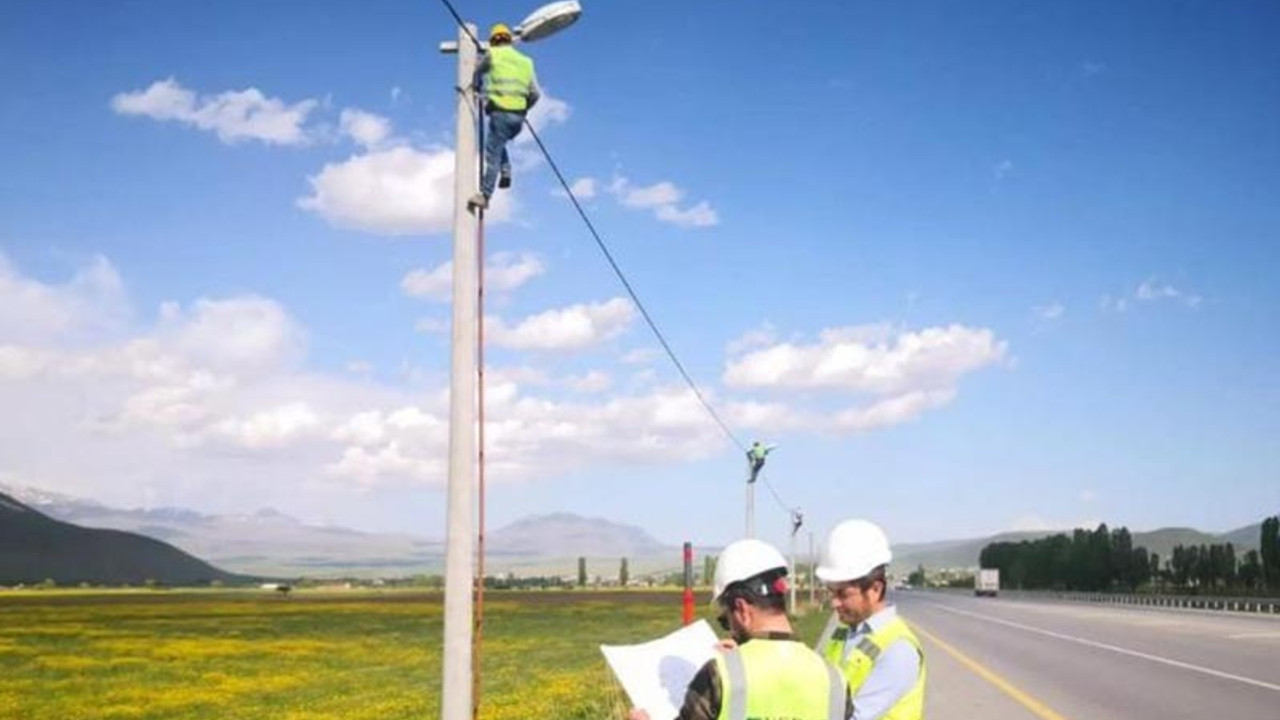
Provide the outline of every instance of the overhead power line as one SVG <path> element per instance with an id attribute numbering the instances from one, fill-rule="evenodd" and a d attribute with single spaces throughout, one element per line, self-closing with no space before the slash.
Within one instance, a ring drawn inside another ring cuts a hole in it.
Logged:
<path id="1" fill-rule="evenodd" d="M 744 454 L 748 448 L 731 429 L 700 388 L 679 358 L 637 293 L 588 215 L 547 147 L 527 117 L 524 124 L 587 229 L 612 270 L 641 314 L 645 322 L 684 381 L 701 405 L 723 433 Z M 463 29 L 478 48 L 481 44 L 449 0 L 441 0 L 458 25 Z M 791 513 L 798 509 L 784 502 L 766 476 L 761 477 L 773 499 L 784 512 Z"/>
<path id="2" fill-rule="evenodd" d="M 562 187 L 613 271 L 640 312 L 646 323 L 679 373 L 702 405 L 724 433 L 744 454 L 747 449 L 746 445 L 738 439 L 706 397 L 681 362 L 668 341 L 637 294 L 577 198 L 571 187 L 533 126 L 526 117 L 525 124 Z"/>

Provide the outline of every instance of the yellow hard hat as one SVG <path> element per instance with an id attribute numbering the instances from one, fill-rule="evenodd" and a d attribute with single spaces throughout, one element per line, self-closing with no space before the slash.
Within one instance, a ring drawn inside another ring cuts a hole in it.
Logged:
<path id="1" fill-rule="evenodd" d="M 508 41 L 512 39 L 512 34 L 508 26 L 502 23 L 493 24 L 489 34 L 489 41 L 492 42 L 499 38 L 504 38 Z"/>

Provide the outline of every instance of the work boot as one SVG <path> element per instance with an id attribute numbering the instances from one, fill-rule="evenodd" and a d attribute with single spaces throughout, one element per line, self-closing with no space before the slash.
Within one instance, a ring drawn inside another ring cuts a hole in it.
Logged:
<path id="1" fill-rule="evenodd" d="M 485 195 L 481 193 L 476 193 L 467 201 L 468 208 L 473 211 L 478 208 L 482 210 L 487 209 L 489 201 Z"/>
<path id="2" fill-rule="evenodd" d="M 497 188 L 509 188 L 512 183 L 511 167 L 501 167 Z"/>

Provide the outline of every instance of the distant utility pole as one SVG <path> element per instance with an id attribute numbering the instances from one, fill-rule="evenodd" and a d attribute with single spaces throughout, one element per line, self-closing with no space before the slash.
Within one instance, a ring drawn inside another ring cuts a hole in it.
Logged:
<path id="1" fill-rule="evenodd" d="M 803 524 L 803 515 L 798 508 L 791 510 L 790 557 L 792 581 L 790 584 L 790 606 L 793 612 L 795 611 L 797 585 L 800 581 L 800 576 L 796 552 L 796 539 L 799 531 Z"/>
<path id="2" fill-rule="evenodd" d="M 812 606 L 815 602 L 816 586 L 816 558 L 814 548 L 814 538 L 812 530 L 808 530 L 809 548 L 809 601 Z"/>

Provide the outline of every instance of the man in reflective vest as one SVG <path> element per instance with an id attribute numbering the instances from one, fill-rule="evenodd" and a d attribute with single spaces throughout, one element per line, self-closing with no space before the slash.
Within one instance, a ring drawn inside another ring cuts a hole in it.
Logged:
<path id="1" fill-rule="evenodd" d="M 749 465 L 749 475 L 748 484 L 753 483 L 757 480 L 759 473 L 764 467 L 768 453 L 775 449 L 776 445 L 765 446 L 760 441 L 755 441 L 746 453 Z"/>
<path id="2" fill-rule="evenodd" d="M 511 169 L 506 144 L 521 133 L 526 113 L 539 101 L 540 95 L 533 61 L 513 47 L 511 30 L 500 22 L 491 28 L 489 40 L 489 49 L 478 64 L 472 89 L 485 92 L 485 110 L 489 118 L 488 129 L 484 148 L 485 168 L 480 191 L 467 202 L 470 208 L 486 209 L 496 186 L 505 188 L 511 185 Z"/>
<path id="3" fill-rule="evenodd" d="M 925 658 L 919 641 L 906 623 L 885 599 L 887 588 L 886 569 L 892 558 L 887 538 L 881 529 L 873 523 L 857 519 L 844 521 L 832 530 L 822 551 L 816 577 L 826 585 L 835 612 L 817 647 L 825 659 L 839 667 L 848 682 L 853 706 L 853 720 L 922 720 L 926 675 Z"/>
<path id="4" fill-rule="evenodd" d="M 700 669 L 689 685 L 677 720 L 847 720 L 851 711 L 846 683 L 838 670 L 795 638 L 785 610 L 787 562 L 778 550 L 760 540 L 746 539 L 728 545 L 718 559 L 715 572 L 713 602 L 718 606 L 720 626 L 732 634 L 733 642 L 726 642 L 720 652 Z M 628 720 L 652 720 L 644 709 L 631 710 Z"/>

